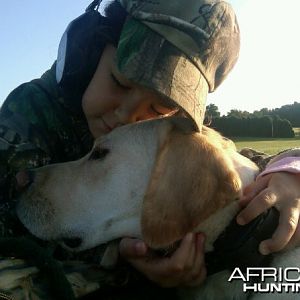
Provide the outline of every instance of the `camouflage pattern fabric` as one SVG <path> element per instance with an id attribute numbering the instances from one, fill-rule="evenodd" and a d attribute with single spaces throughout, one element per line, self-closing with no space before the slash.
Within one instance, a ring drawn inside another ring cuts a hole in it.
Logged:
<path id="1" fill-rule="evenodd" d="M 150 300 L 155 299 L 160 300 L 176 300 L 175 289 L 163 289 L 152 283 L 147 280 L 127 265 L 119 266 L 117 270 L 105 270 L 94 264 L 89 264 L 83 261 L 77 260 L 66 260 L 60 262 L 65 273 L 67 279 L 70 283 L 76 299 L 101 299 L 110 300 L 125 299 L 136 300 L 141 299 Z M 4 299 L 27 300 L 70 300 L 53 294 L 47 283 L 37 267 L 22 259 L 10 258 L 0 258 L 0 300 Z M 1 299 L 1 295 L 8 297 Z"/>
<path id="2" fill-rule="evenodd" d="M 175 1 L 155 0 L 120 0 L 121 5 L 125 8 L 129 15 L 124 24 L 119 41 L 117 52 L 117 63 L 120 72 L 133 81 L 156 91 L 173 101 L 180 107 L 193 119 L 200 131 L 203 123 L 207 93 L 212 92 L 222 83 L 237 61 L 240 44 L 240 38 L 239 27 L 233 9 L 226 1 L 214 0 L 179 0 Z"/>
<path id="3" fill-rule="evenodd" d="M 135 19 L 140 21 L 182 52 L 191 60 L 206 79 L 209 85 L 210 92 L 214 91 L 226 77 L 235 64 L 238 57 L 240 42 L 240 35 L 238 23 L 234 12 L 230 4 L 225 1 L 215 0 L 178 0 L 173 2 L 161 0 L 120 0 L 120 2 L 129 14 Z M 123 38 L 127 39 L 131 38 L 135 39 L 135 31 L 128 32 L 127 26 L 132 27 L 130 17 L 124 24 L 120 39 L 121 44 Z M 121 61 L 128 58 L 121 55 L 117 58 Z M 148 30 L 144 35 L 144 39 L 148 39 Z M 140 56 L 144 52 L 140 50 Z M 156 59 L 154 54 L 152 60 Z M 222 66 L 222 70 L 217 69 Z"/>
<path id="4" fill-rule="evenodd" d="M 260 172 L 262 172 L 266 167 L 266 166 L 270 160 L 275 156 L 273 155 L 269 155 L 263 152 L 260 152 L 255 150 L 251 148 L 244 148 L 240 150 L 240 154 L 241 154 L 254 162 L 259 168 Z"/>
<path id="5" fill-rule="evenodd" d="M 271 163 L 273 159 L 282 159 L 283 157 L 287 157 L 300 156 L 300 147 L 295 147 L 297 148 L 291 148 L 283 150 L 278 153 L 274 155 L 270 155 L 263 152 L 260 152 L 255 150 L 251 148 L 245 148 L 241 149 L 240 154 L 241 154 L 246 157 L 253 161 L 259 168 L 260 172 L 264 171 L 268 164 Z"/>
<path id="6" fill-rule="evenodd" d="M 82 112 L 75 112 L 67 101 L 62 96 L 55 80 L 55 64 L 54 66 L 39 79 L 23 84 L 14 90 L 7 98 L 0 110 L 0 235 L 15 234 L 7 232 L 6 227 L 2 225 L 7 221 L 8 212 L 12 204 L 12 200 L 15 186 L 15 175 L 18 171 L 42 166 L 46 164 L 62 162 L 77 159 L 87 153 L 92 145 L 92 138 L 90 134 Z"/>

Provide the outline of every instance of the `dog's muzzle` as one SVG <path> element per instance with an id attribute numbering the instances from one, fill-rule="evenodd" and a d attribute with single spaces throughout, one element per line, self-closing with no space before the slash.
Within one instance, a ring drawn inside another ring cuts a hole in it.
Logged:
<path id="1" fill-rule="evenodd" d="M 73 237 L 75 238 L 64 238 L 62 239 L 62 243 L 68 248 L 73 249 L 78 248 L 82 243 L 82 239 L 78 237 Z"/>

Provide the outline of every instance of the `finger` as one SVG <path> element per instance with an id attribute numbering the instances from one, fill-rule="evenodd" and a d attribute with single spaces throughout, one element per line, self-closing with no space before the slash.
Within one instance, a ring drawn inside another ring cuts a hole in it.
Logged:
<path id="1" fill-rule="evenodd" d="M 188 233 L 183 239 L 179 247 L 171 257 L 169 261 L 171 270 L 175 272 L 182 272 L 187 269 L 191 267 L 189 263 L 189 258 L 191 255 L 191 253 L 194 257 L 195 253 L 195 244 L 194 246 L 195 240 L 195 234 L 191 233 Z"/>
<path id="2" fill-rule="evenodd" d="M 193 239 L 191 247 L 188 251 L 186 258 L 186 260 L 183 267 L 183 272 L 184 270 L 185 274 L 189 274 L 195 267 L 195 261 L 197 254 L 197 236 L 195 233 L 193 236 Z"/>
<path id="3" fill-rule="evenodd" d="M 193 271 L 190 276 L 191 278 L 186 283 L 187 286 L 198 286 L 205 280 L 207 271 L 206 270 L 204 256 L 205 256 L 204 251 L 204 244 L 205 238 L 204 234 L 201 233 L 196 235 L 196 256 L 194 262 L 194 266 Z"/>
<path id="4" fill-rule="evenodd" d="M 143 273 L 149 279 L 156 282 L 160 285 L 164 287 L 171 287 L 177 285 L 183 281 L 182 277 L 185 273 L 186 265 L 193 247 L 194 243 L 194 234 L 189 232 L 183 239 L 180 246 L 170 258 L 146 257 L 132 257 L 128 260 L 135 268 Z M 129 241 L 125 240 L 126 244 Z M 126 259 L 128 256 L 128 252 L 127 254 Z"/>
<path id="5" fill-rule="evenodd" d="M 273 206 L 277 199 L 276 195 L 269 190 L 265 189 L 256 196 L 238 215 L 236 220 L 239 225 L 244 225 L 248 223 L 258 216 L 259 215 L 268 209 Z"/>
<path id="6" fill-rule="evenodd" d="M 267 187 L 271 177 L 271 174 L 261 177 L 257 180 L 243 189 L 243 195 L 240 200 L 239 203 L 241 206 L 245 206 L 246 205 L 256 196 Z"/>
<path id="7" fill-rule="evenodd" d="M 194 239 L 193 251 L 191 251 L 191 254 L 193 253 L 194 255 L 189 255 L 189 260 L 187 265 L 185 269 L 191 271 L 187 273 L 187 277 L 191 278 L 188 280 L 194 280 L 197 276 L 199 273 L 204 262 L 204 241 L 205 237 L 203 233 L 199 233 L 195 234 Z"/>
<path id="8" fill-rule="evenodd" d="M 255 181 L 245 187 L 243 189 L 243 196 L 246 196 L 250 194 L 251 193 L 252 193 L 254 187 L 257 182 Z"/>
<path id="9" fill-rule="evenodd" d="M 298 223 L 296 229 L 292 237 L 285 248 L 285 250 L 287 250 L 295 248 L 295 247 L 300 245 L 300 216 L 299 214 Z"/>
<path id="10" fill-rule="evenodd" d="M 298 224 L 299 218 L 299 209 L 294 207 L 282 211 L 280 214 L 279 224 L 271 239 L 266 240 L 260 243 L 259 250 L 264 256 L 272 252 L 276 252 L 282 250 L 288 243 L 292 237 L 296 230 Z"/>
<path id="11" fill-rule="evenodd" d="M 145 243 L 142 241 L 138 239 L 128 238 L 123 238 L 120 243 L 119 246 L 119 251 L 122 257 L 126 258 L 127 260 L 137 258 L 144 257 L 147 253 L 148 249 Z"/>

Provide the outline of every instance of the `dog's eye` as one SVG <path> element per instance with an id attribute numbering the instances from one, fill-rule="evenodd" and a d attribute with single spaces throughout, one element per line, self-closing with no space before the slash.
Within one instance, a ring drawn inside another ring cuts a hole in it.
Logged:
<path id="1" fill-rule="evenodd" d="M 95 148 L 92 152 L 89 158 L 89 160 L 99 160 L 104 159 L 109 152 L 109 149 L 103 148 Z"/>

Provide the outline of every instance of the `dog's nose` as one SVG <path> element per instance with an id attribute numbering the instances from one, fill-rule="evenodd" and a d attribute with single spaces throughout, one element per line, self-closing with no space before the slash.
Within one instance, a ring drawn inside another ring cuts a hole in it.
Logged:
<path id="1" fill-rule="evenodd" d="M 32 184 L 34 180 L 34 175 L 33 171 L 27 170 L 22 170 L 24 171 L 20 171 L 16 174 L 17 188 L 18 190 L 22 190 Z"/>
<path id="2" fill-rule="evenodd" d="M 80 246 L 82 242 L 82 239 L 80 238 L 65 238 L 64 237 L 63 242 L 67 247 L 72 248 L 76 248 Z"/>

